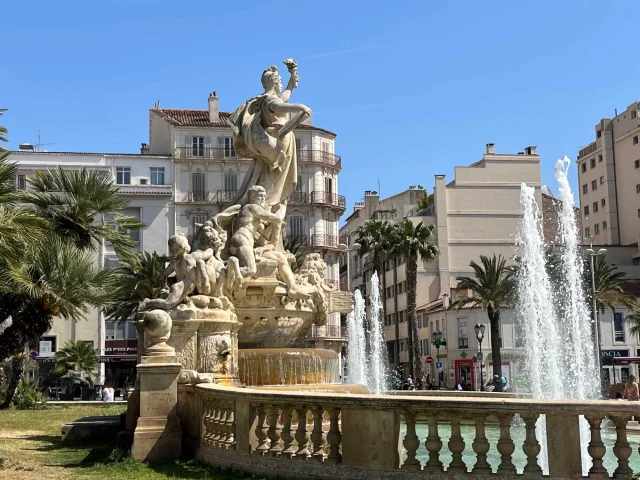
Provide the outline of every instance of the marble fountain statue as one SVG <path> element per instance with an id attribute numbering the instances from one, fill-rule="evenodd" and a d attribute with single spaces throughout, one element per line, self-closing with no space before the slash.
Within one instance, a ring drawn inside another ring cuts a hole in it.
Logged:
<path id="1" fill-rule="evenodd" d="M 212 383 L 249 386 L 339 383 L 339 355 L 329 350 L 295 348 L 312 324 L 323 326 L 332 312 L 347 313 L 353 311 L 353 294 L 328 286 L 324 281 L 326 265 L 319 253 L 307 254 L 299 271 L 295 274 L 291 267 L 296 258 L 283 247 L 282 230 L 285 223 L 288 196 L 296 189 L 297 165 L 294 129 L 311 116 L 308 106 L 288 102 L 298 83 L 298 69 L 295 60 L 284 61 L 291 76 L 285 90 L 276 66 L 268 67 L 262 74 L 263 93 L 244 102 L 229 118 L 237 154 L 254 161 L 231 206 L 199 225 L 191 241 L 181 233 L 169 238 L 169 250 L 172 261 L 166 270 L 168 284 L 164 298 L 146 299 L 140 304 L 138 318 L 146 333 L 166 330 L 166 348 L 172 348 L 182 368 L 177 383 Z"/>

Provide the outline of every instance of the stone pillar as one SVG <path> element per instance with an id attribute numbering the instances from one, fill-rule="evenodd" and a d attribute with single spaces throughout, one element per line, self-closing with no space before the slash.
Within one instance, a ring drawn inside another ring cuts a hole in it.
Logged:
<path id="1" fill-rule="evenodd" d="M 176 357 L 174 349 L 166 344 L 170 335 L 172 323 L 169 314 L 161 309 L 144 313 L 144 327 L 147 338 L 147 345 L 137 369 L 140 380 L 140 413 L 135 430 L 132 452 L 132 456 L 137 460 L 152 463 L 160 463 L 176 459 L 181 455 L 182 434 L 177 414 L 177 378 L 182 368 Z"/>
<path id="2" fill-rule="evenodd" d="M 546 414 L 547 446 L 549 465 L 549 473 L 550 477 L 578 478 L 582 477 L 582 469 L 580 436 L 579 415 L 567 413 L 558 415 Z"/>
<path id="3" fill-rule="evenodd" d="M 212 310 L 202 310 L 198 311 L 199 323 L 197 335 L 197 371 L 201 374 L 212 374 L 214 383 L 225 385 L 232 385 L 238 381 L 238 335 L 239 324 L 235 313 L 227 310 Z"/>
<path id="4" fill-rule="evenodd" d="M 400 467 L 401 452 L 400 433 L 400 416 L 398 411 L 382 410 L 364 410 L 350 409 L 341 409 L 342 441 L 342 465 L 364 466 L 376 468 L 389 468 L 396 469 Z"/>

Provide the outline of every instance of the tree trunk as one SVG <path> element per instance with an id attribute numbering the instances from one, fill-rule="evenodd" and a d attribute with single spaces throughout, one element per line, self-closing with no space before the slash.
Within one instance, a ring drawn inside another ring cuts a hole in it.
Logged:
<path id="1" fill-rule="evenodd" d="M 397 278 L 397 259 L 393 258 L 393 288 L 394 310 L 395 322 L 394 320 L 395 328 L 395 360 L 396 368 L 400 367 L 400 358 L 399 354 L 400 352 L 399 325 L 399 321 L 397 317 L 398 307 L 398 299 L 396 290 Z"/>
<path id="2" fill-rule="evenodd" d="M 18 384 L 22 375 L 24 363 L 21 355 L 16 355 L 12 358 L 11 369 L 11 377 L 9 381 L 5 399 L 1 406 L 0 404 L 0 409 L 6 409 L 10 407 L 17 389 Z"/>
<path id="3" fill-rule="evenodd" d="M 490 322 L 491 334 L 491 343 L 493 367 L 493 376 L 502 377 L 501 346 L 500 319 L 500 311 L 489 309 L 488 314 Z M 495 386 L 495 390 L 493 391 L 499 392 L 503 391 L 501 382 L 498 382 Z"/>
<path id="4" fill-rule="evenodd" d="M 408 325 L 410 341 L 410 355 L 411 369 L 414 375 L 413 379 L 416 385 L 421 384 L 423 373 L 421 359 L 421 347 L 418 332 L 418 328 L 416 316 L 416 298 L 417 268 L 417 257 L 410 254 L 407 258 L 406 268 L 407 284 L 407 305 Z"/>

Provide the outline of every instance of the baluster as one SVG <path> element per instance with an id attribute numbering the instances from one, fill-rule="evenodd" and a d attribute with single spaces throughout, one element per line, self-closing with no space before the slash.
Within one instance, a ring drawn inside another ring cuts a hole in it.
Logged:
<path id="1" fill-rule="evenodd" d="M 219 410 L 218 431 L 219 433 L 217 443 L 218 448 L 225 448 L 227 437 L 227 433 L 226 422 L 228 410 L 221 404 Z"/>
<path id="2" fill-rule="evenodd" d="M 446 472 L 450 472 L 454 473 L 459 472 L 463 473 L 466 472 L 466 466 L 462 459 L 462 453 L 465 447 L 465 443 L 461 434 L 460 419 L 456 414 L 451 414 L 451 436 L 448 443 L 448 447 L 452 454 L 452 460 Z"/>
<path id="3" fill-rule="evenodd" d="M 515 449 L 515 445 L 510 435 L 510 423 L 512 418 L 512 414 L 499 414 L 498 416 L 500 428 L 500 437 L 497 445 L 497 449 L 501 456 L 501 462 L 496 473 L 501 474 L 516 474 L 516 469 L 512 461 L 512 455 Z"/>
<path id="4" fill-rule="evenodd" d="M 340 409 L 332 407 L 327 410 L 330 416 L 330 429 L 327 436 L 327 440 L 330 450 L 327 460 L 329 462 L 338 464 L 342 462 L 342 455 L 340 452 L 340 447 L 342 439 L 342 435 L 339 426 L 339 421 Z"/>
<path id="5" fill-rule="evenodd" d="M 203 441 L 208 444 L 212 444 L 212 438 L 214 434 L 213 427 L 213 419 L 214 411 L 213 407 L 208 400 L 205 404 L 205 412 L 203 418 L 203 423 L 205 427 L 205 430 L 203 434 Z"/>
<path id="6" fill-rule="evenodd" d="M 486 415 L 478 415 L 474 417 L 475 427 L 475 437 L 471 447 L 476 454 L 476 462 L 473 468 L 473 473 L 480 474 L 488 474 L 492 473 L 491 467 L 487 460 L 487 454 L 490 449 L 490 445 L 486 437 L 485 426 Z"/>
<path id="7" fill-rule="evenodd" d="M 438 472 L 443 471 L 443 465 L 439 458 L 439 453 L 443 444 L 438 433 L 438 416 L 435 414 L 429 414 L 427 418 L 428 424 L 428 436 L 425 443 L 426 448 L 429 453 L 429 459 L 425 466 L 425 471 Z"/>
<path id="8" fill-rule="evenodd" d="M 235 415 L 234 406 L 232 403 L 231 406 L 227 408 L 226 423 L 226 427 L 227 435 L 225 443 L 225 447 L 228 449 L 235 449 Z"/>
<path id="9" fill-rule="evenodd" d="M 281 434 L 281 437 L 283 441 L 283 449 L 282 454 L 290 458 L 294 455 L 296 450 L 294 444 L 294 438 L 291 433 L 292 417 L 292 408 L 286 405 L 283 409 L 283 419 L 284 421 Z"/>
<path id="10" fill-rule="evenodd" d="M 603 458 L 606 453 L 606 447 L 602 441 L 601 426 L 604 416 L 600 414 L 594 413 L 593 414 L 585 415 L 585 417 L 589 423 L 591 436 L 587 450 L 592 459 L 592 466 L 589 472 L 589 478 L 600 478 L 598 479 L 610 478 L 607 470 L 603 464 Z"/>
<path id="11" fill-rule="evenodd" d="M 212 445 L 217 446 L 220 438 L 220 416 L 221 414 L 220 409 L 217 404 L 213 409 L 212 424 L 212 428 L 213 434 L 211 438 Z"/>
<path id="12" fill-rule="evenodd" d="M 611 415 L 616 427 L 616 440 L 613 451 L 618 460 L 618 465 L 614 473 L 614 478 L 619 479 L 629 479 L 633 472 L 629 465 L 629 458 L 632 452 L 632 450 L 626 436 L 626 426 L 631 417 L 627 415 Z"/>
<path id="13" fill-rule="evenodd" d="M 271 447 L 269 451 L 274 457 L 280 455 L 282 448 L 280 444 L 281 436 L 281 429 L 279 423 L 280 409 L 273 407 L 269 411 L 269 426 L 268 435 L 270 442 Z"/>
<path id="14" fill-rule="evenodd" d="M 313 444 L 313 452 L 312 456 L 314 460 L 323 461 L 326 455 L 324 449 L 324 442 L 322 425 L 324 409 L 321 407 L 315 407 L 313 410 L 314 421 L 314 425 L 311 436 L 311 440 Z"/>
<path id="15" fill-rule="evenodd" d="M 298 414 L 298 424 L 294 439 L 298 442 L 298 449 L 296 453 L 296 458 L 304 459 L 304 460 L 308 459 L 311 453 L 309 449 L 310 441 L 309 433 L 307 431 L 307 409 L 303 407 L 299 408 L 295 408 Z"/>
<path id="16" fill-rule="evenodd" d="M 525 423 L 526 435 L 523 447 L 523 451 L 527 458 L 527 463 L 524 468 L 524 472 L 533 474 L 542 475 L 542 470 L 537 461 L 537 458 L 541 450 L 541 447 L 536 436 L 536 423 L 539 417 L 539 414 L 526 414 L 521 417 Z"/>
<path id="17" fill-rule="evenodd" d="M 255 434 L 258 440 L 258 445 L 255 452 L 261 455 L 265 455 L 269 450 L 269 442 L 267 433 L 268 429 L 268 425 L 265 425 L 266 413 L 267 413 L 266 408 L 262 405 L 257 407 L 258 420 L 255 430 Z"/>
<path id="18" fill-rule="evenodd" d="M 419 471 L 421 468 L 421 463 L 416 457 L 418 449 L 420 445 L 419 437 L 417 436 L 415 427 L 416 425 L 415 418 L 415 414 L 408 412 L 404 412 L 404 416 L 407 429 L 407 432 L 404 439 L 403 444 L 407 452 L 407 459 L 401 467 L 402 469 Z"/>

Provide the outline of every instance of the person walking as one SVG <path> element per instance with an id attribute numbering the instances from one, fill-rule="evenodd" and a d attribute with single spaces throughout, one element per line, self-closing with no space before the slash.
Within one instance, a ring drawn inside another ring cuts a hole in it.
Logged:
<path id="1" fill-rule="evenodd" d="M 639 388 L 635 375 L 631 375 L 625 385 L 623 396 L 623 398 L 629 401 L 640 401 L 640 395 Z"/>

